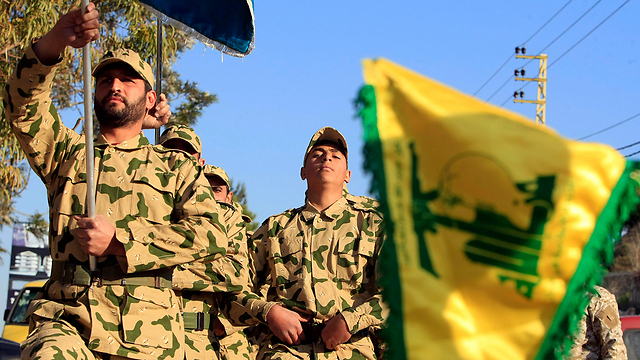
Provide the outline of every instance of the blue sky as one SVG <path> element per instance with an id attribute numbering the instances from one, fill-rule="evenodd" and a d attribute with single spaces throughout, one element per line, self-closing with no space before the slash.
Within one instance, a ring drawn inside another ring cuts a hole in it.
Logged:
<path id="1" fill-rule="evenodd" d="M 538 30 L 568 1 L 533 0 L 516 2 L 498 1 L 444 1 L 402 0 L 390 1 L 368 0 L 306 2 L 258 0 L 255 5 L 256 25 L 256 49 L 243 60 L 226 56 L 222 62 L 220 52 L 198 45 L 180 58 L 175 68 L 187 79 L 198 82 L 201 88 L 218 95 L 219 103 L 208 107 L 194 129 L 203 139 L 203 155 L 207 162 L 223 167 L 234 180 L 246 182 L 249 208 L 257 214 L 257 221 L 262 222 L 266 217 L 303 204 L 306 186 L 299 176 L 304 151 L 312 134 L 322 126 L 334 126 L 346 136 L 350 151 L 350 164 L 353 174 L 349 190 L 355 194 L 368 194 L 369 179 L 362 171 L 362 127 L 355 115 L 353 101 L 363 81 L 360 61 L 365 58 L 383 57 L 469 94 L 474 94 L 511 55 L 509 62 L 477 95 L 484 101 L 497 91 L 489 102 L 535 118 L 535 105 L 512 103 L 510 95 L 524 84 L 513 81 L 513 71 L 528 61 L 514 59 L 514 50 Z M 597 5 L 548 48 L 547 124 L 564 137 L 578 139 L 640 113 L 640 21 L 640 3 L 630 1 L 586 38 L 558 60 L 568 50 L 626 1 L 573 0 L 554 19 L 526 44 L 527 54 L 535 54 L 548 45 L 591 7 Z M 590 139 L 619 148 L 639 141 L 640 116 Z M 46 193 L 38 178 L 32 175 L 28 188 L 15 204 L 22 213 L 47 212 Z M 12 229 L 6 228 L 1 232 L 2 246 L 10 249 Z M 80 114 L 72 111 L 63 113 L 64 122 L 71 127 Z M 7 279 L 0 280 L 0 305 L 5 302 Z M 524 88 L 527 100 L 536 97 L 535 83 Z M 537 60 L 526 67 L 528 77 L 537 72 Z M 625 155 L 640 150 L 640 145 L 621 151 Z M 8 274 L 9 257 L 5 253 L 3 271 Z"/>

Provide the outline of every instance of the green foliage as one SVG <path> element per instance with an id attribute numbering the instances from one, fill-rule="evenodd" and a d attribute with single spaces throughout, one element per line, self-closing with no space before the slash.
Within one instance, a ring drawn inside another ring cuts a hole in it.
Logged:
<path id="1" fill-rule="evenodd" d="M 0 0 L 0 89 L 4 87 L 25 49 L 35 38 L 43 35 L 52 28 L 59 17 L 80 5 L 80 0 Z M 100 14 L 101 27 L 99 39 L 92 43 L 92 61 L 94 66 L 106 50 L 121 47 L 129 48 L 136 51 L 155 68 L 157 54 L 156 17 L 134 0 L 100 0 L 94 2 Z M 200 90 L 196 83 L 180 79 L 180 75 L 171 68 L 181 53 L 192 48 L 195 41 L 184 33 L 171 26 L 165 25 L 163 41 L 163 68 L 165 87 L 163 91 L 168 98 L 177 122 L 194 125 L 205 107 L 217 101 L 217 96 Z M 3 219 L 10 219 L 12 199 L 26 187 L 28 172 L 24 156 L 5 118 L 3 109 L 0 104 L 0 147 L 0 227 Z M 52 100 L 58 109 L 75 108 L 81 113 L 83 101 L 82 66 L 82 50 L 68 48 L 62 55 L 52 93 Z"/>
<path id="2" fill-rule="evenodd" d="M 231 191 L 233 192 L 233 196 L 232 200 L 242 205 L 243 210 L 243 214 L 247 215 L 252 219 L 251 223 L 247 225 L 247 230 L 252 232 L 256 230 L 260 224 L 256 222 L 256 214 L 249 210 L 247 205 L 247 201 L 246 188 L 244 182 L 236 182 L 232 179 L 230 179 Z"/>
<path id="3" fill-rule="evenodd" d="M 45 217 L 42 213 L 37 212 L 32 215 L 30 215 L 26 223 L 27 230 L 37 238 L 43 241 L 47 239 L 48 235 L 49 224 Z"/>

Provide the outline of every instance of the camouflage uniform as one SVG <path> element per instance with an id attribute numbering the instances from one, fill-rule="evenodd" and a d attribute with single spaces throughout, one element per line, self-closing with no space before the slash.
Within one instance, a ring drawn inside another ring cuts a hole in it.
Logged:
<path id="1" fill-rule="evenodd" d="M 50 210 L 50 251 L 54 262 L 52 274 L 39 298 L 30 304 L 32 333 L 23 344 L 23 358 L 37 357 L 46 358 L 82 354 L 81 358 L 104 357 L 128 357 L 138 359 L 184 359 L 184 332 L 179 302 L 171 288 L 171 273 L 174 266 L 205 257 L 209 258 L 224 255 L 227 242 L 222 212 L 198 166 L 183 154 L 150 144 L 142 134 L 115 145 L 109 144 L 103 135 L 98 134 L 95 144 L 96 213 L 104 215 L 116 228 L 115 236 L 124 246 L 126 256 L 111 255 L 97 258 L 100 281 L 92 280 L 88 265 L 88 257 L 76 239 L 77 222 L 73 216 L 85 214 L 86 180 L 85 141 L 83 136 L 64 126 L 50 98 L 50 94 L 56 66 L 43 66 L 29 47 L 2 93 L 5 113 L 33 169 L 46 185 Z"/>
<path id="2" fill-rule="evenodd" d="M 228 240 L 225 258 L 216 258 L 213 262 L 206 258 L 190 263 L 177 266 L 173 276 L 173 286 L 176 293 L 182 300 L 183 315 L 186 337 L 186 345 L 185 352 L 187 360 L 210 359 L 217 359 L 223 341 L 219 341 L 214 332 L 215 318 L 220 315 L 218 302 L 224 298 L 223 294 L 227 292 L 239 291 L 248 283 L 247 266 L 247 242 L 245 230 L 246 226 L 241 213 L 231 204 L 219 203 L 223 211 L 223 217 L 227 226 L 225 230 Z M 201 154 L 202 150 L 202 144 L 199 138 L 192 128 L 184 125 L 174 125 L 167 127 L 160 138 L 160 144 L 175 151 L 174 146 L 184 150 L 192 148 L 186 152 Z M 207 164 L 202 171 L 207 176 L 211 174 L 212 166 Z M 178 139 L 179 143 L 168 143 Z"/>
<path id="3" fill-rule="evenodd" d="M 246 326 L 236 326 L 226 317 L 229 310 L 229 298 L 222 293 L 216 293 L 216 302 L 222 310 L 218 312 L 218 319 L 225 331 L 225 336 L 217 338 L 216 346 L 218 349 L 219 358 L 225 360 L 254 360 L 257 352 L 257 347 L 254 340 L 250 338 L 253 333 L 253 329 Z M 233 237 L 235 247 L 240 248 L 246 252 L 247 241 L 246 228 L 247 224 L 251 223 L 251 218 L 244 214 L 242 207 L 239 203 L 233 202 L 232 204 L 220 203 L 224 206 L 235 209 L 235 213 L 240 215 L 240 219 L 237 218 L 236 228 L 240 228 L 244 231 Z M 215 176 L 220 178 L 230 190 L 230 181 L 228 176 L 222 168 L 211 165 L 205 165 L 204 172 L 207 177 Z"/>
<path id="4" fill-rule="evenodd" d="M 592 295 L 590 302 L 579 325 L 579 331 L 575 338 L 575 342 L 571 349 L 571 360 L 587 360 L 606 359 L 627 360 L 627 352 L 623 339 L 621 325 L 618 313 L 618 307 L 615 296 L 605 289 L 596 285 L 597 294 Z"/>
<path id="5" fill-rule="evenodd" d="M 267 334 L 260 344 L 259 359 L 376 359 L 370 331 L 378 328 L 383 323 L 388 311 L 383 305 L 376 280 L 376 265 L 384 237 L 383 219 L 377 209 L 378 203 L 371 198 L 351 196 L 343 185 L 342 196 L 322 212 L 318 210 L 307 199 L 305 205 L 268 218 L 251 237 L 249 246 L 250 272 L 253 282 L 253 293 L 242 292 L 232 304 L 234 310 L 245 314 L 234 314 L 234 318 L 245 319 L 247 323 L 259 323 Z M 267 320 L 268 311 L 276 304 L 297 312 L 310 315 L 312 320 L 302 324 L 306 341 L 299 345 L 287 345 L 269 330 Z M 321 336 L 324 322 L 339 314 L 341 314 L 351 335 L 350 339 L 335 350 L 327 349 Z M 303 164 L 316 145 L 329 142 L 347 157 L 347 145 L 343 135 L 331 127 L 324 127 L 314 134 L 307 148 Z"/>
<path id="6" fill-rule="evenodd" d="M 224 358 L 218 355 L 219 341 L 214 332 L 215 319 L 219 314 L 220 308 L 218 303 L 225 293 L 238 292 L 246 288 L 248 283 L 247 262 L 247 244 L 245 232 L 245 224 L 239 212 L 231 204 L 219 203 L 223 211 L 222 216 L 226 225 L 225 229 L 228 239 L 226 246 L 226 257 L 217 257 L 212 260 L 205 258 L 186 264 L 178 265 L 173 275 L 173 285 L 177 295 L 181 296 L 186 337 L 186 345 L 185 352 L 187 360 Z"/>
<path id="7" fill-rule="evenodd" d="M 241 300 L 250 316 L 267 325 L 266 315 L 273 305 L 278 304 L 299 312 L 312 315 L 313 319 L 304 327 L 307 343 L 288 346 L 270 332 L 260 347 L 259 359 L 277 359 L 312 358 L 313 354 L 319 358 L 328 359 L 375 359 L 373 344 L 368 331 L 381 325 L 385 317 L 376 283 L 376 263 L 383 237 L 382 218 L 375 209 L 377 204 L 373 199 L 348 195 L 341 198 L 321 213 L 307 201 L 306 205 L 268 218 L 251 238 L 250 255 L 255 273 L 254 285 L 256 293 L 264 284 L 268 285 L 266 299 L 250 294 L 241 294 Z M 342 346 L 342 350 L 334 351 L 326 349 L 320 335 L 323 322 L 341 313 L 353 337 Z"/>
<path id="8" fill-rule="evenodd" d="M 201 154 L 202 152 L 202 144 L 200 138 L 196 135 L 194 131 L 191 127 L 184 125 L 176 124 L 178 125 L 174 125 L 168 126 L 162 134 L 159 140 L 159 144 L 165 145 L 168 141 L 176 139 L 177 140 L 181 140 L 188 144 L 192 147 L 194 152 Z"/>

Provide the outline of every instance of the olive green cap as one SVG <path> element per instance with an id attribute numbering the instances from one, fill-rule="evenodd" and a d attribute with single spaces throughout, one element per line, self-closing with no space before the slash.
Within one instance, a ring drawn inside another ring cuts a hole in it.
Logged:
<path id="1" fill-rule="evenodd" d="M 104 66 L 118 62 L 123 62 L 128 65 L 153 87 L 155 84 L 155 78 L 151 66 L 146 62 L 142 60 L 137 52 L 127 49 L 118 49 L 112 50 L 106 52 L 98 64 L 93 68 L 92 74 L 95 78 L 96 75 Z"/>
<path id="2" fill-rule="evenodd" d="M 346 139 L 344 137 L 339 131 L 331 127 L 323 127 L 314 134 L 310 141 L 304 156 L 303 163 L 303 167 L 306 162 L 306 158 L 313 148 L 318 143 L 331 143 L 337 146 L 339 150 L 343 152 L 348 159 L 348 151 Z"/>
<path id="3" fill-rule="evenodd" d="M 229 189 L 230 191 L 230 187 L 231 187 L 229 178 L 224 169 L 221 168 L 213 165 L 208 164 L 204 166 L 204 170 L 203 170 L 206 177 L 211 177 L 216 176 L 222 179 Z"/>
<path id="4" fill-rule="evenodd" d="M 163 144 L 169 140 L 176 139 L 182 140 L 190 145 L 198 154 L 202 154 L 202 144 L 200 138 L 196 134 L 194 130 L 190 127 L 185 125 L 171 125 L 165 129 L 161 136 L 159 140 L 159 144 Z"/>

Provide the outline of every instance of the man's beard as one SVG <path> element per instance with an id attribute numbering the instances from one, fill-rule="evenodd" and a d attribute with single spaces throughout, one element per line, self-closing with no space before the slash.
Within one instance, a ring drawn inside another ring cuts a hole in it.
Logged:
<path id="1" fill-rule="evenodd" d="M 126 127 L 131 124 L 143 118 L 146 110 L 146 98 L 144 95 L 138 100 L 132 104 L 126 99 L 117 94 L 110 94 L 105 96 L 101 102 L 95 102 L 94 108 L 96 115 L 101 127 L 114 128 Z M 116 109 L 115 106 L 107 106 L 108 97 L 116 97 L 122 100 L 125 106 L 124 109 Z"/>

